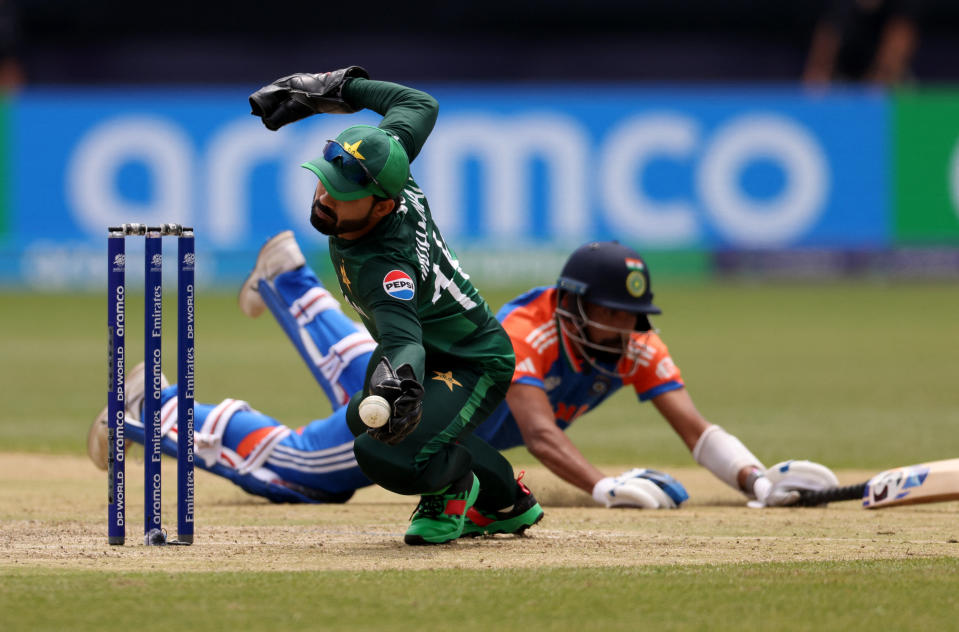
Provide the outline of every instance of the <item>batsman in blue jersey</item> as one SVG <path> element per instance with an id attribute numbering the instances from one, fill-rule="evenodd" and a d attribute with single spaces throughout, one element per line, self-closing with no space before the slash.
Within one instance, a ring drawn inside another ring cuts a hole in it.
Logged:
<path id="1" fill-rule="evenodd" d="M 661 312 L 653 302 L 648 265 L 637 252 L 616 242 L 592 242 L 576 250 L 566 262 L 555 286 L 535 288 L 506 304 L 497 316 L 510 338 L 516 355 L 515 372 L 505 401 L 478 427 L 476 434 L 499 450 L 523 445 L 557 476 L 590 494 L 605 507 L 676 508 L 688 498 L 685 488 L 670 475 L 641 467 L 610 477 L 587 460 L 563 431 L 576 420 L 595 409 L 619 388 L 632 387 L 639 402 L 650 401 L 692 452 L 694 460 L 761 507 L 795 503 L 800 489 L 816 489 L 836 485 L 834 474 L 822 465 L 797 460 L 767 468 L 734 435 L 706 420 L 693 405 L 678 368 L 648 318 Z M 346 408 L 352 394 L 361 389 L 369 360 L 376 344 L 364 328 L 345 315 L 338 300 L 325 289 L 307 264 L 290 231 L 268 240 L 238 297 L 241 310 L 251 318 L 270 310 L 335 408 L 333 414 L 294 430 L 238 400 L 228 399 L 216 405 L 196 405 L 196 452 L 199 466 L 229 479 L 249 492 L 277 502 L 346 502 L 356 489 L 372 484 L 359 469 L 353 450 L 354 438 L 346 423 Z M 142 364 L 128 374 L 128 437 L 142 444 L 141 411 L 143 380 Z M 163 389 L 163 449 L 172 456 L 176 449 L 176 385 Z M 101 414 L 90 433 L 89 454 L 99 467 L 106 467 L 105 414 Z M 493 518 L 472 510 L 467 516 L 466 536 L 482 535 Z M 445 383 L 450 376 L 436 373 L 426 379 Z"/>

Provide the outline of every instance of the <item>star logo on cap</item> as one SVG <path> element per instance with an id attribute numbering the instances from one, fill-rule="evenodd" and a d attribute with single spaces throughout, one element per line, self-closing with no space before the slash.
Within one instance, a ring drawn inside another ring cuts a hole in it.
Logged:
<path id="1" fill-rule="evenodd" d="M 345 151 L 356 158 L 361 160 L 365 160 L 365 158 L 359 151 L 358 147 L 363 141 L 362 139 L 351 144 L 345 141 L 342 145 Z"/>
<path id="2" fill-rule="evenodd" d="M 444 373 L 433 370 L 435 376 L 431 379 L 440 381 L 446 384 L 449 388 L 452 393 L 453 389 L 453 385 L 462 386 L 462 384 L 455 379 L 452 375 L 452 371 L 448 371 Z"/>

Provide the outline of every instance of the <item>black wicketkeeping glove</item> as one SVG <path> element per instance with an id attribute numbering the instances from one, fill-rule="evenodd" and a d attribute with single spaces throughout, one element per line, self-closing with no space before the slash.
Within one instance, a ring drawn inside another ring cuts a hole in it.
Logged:
<path id="1" fill-rule="evenodd" d="M 253 115 L 260 117 L 267 128 L 274 131 L 285 125 L 318 113 L 351 113 L 358 111 L 342 99 L 342 89 L 347 79 L 358 77 L 369 79 L 369 73 L 360 66 L 351 66 L 346 68 L 324 73 L 299 73 L 285 76 L 258 90 L 249 97 Z"/>
<path id="2" fill-rule="evenodd" d="M 394 371 L 389 360 L 383 356 L 371 375 L 369 393 L 385 398 L 391 405 L 392 413 L 389 422 L 380 428 L 371 428 L 366 431 L 375 439 L 390 445 L 396 444 L 407 436 L 416 428 L 422 417 L 422 400 L 424 392 L 422 385 L 417 381 L 412 367 L 407 363 L 400 366 Z"/>

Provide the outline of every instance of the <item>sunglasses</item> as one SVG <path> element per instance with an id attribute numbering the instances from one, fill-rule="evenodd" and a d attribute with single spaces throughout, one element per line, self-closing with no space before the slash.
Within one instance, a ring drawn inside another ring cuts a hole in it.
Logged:
<path id="1" fill-rule="evenodd" d="M 328 140 L 323 151 L 323 158 L 332 164 L 335 160 L 339 160 L 339 171 L 348 181 L 361 186 L 367 186 L 371 181 L 383 192 L 383 197 L 387 197 L 385 189 L 370 172 L 362 162 L 350 153 L 339 143 L 335 140 Z"/>

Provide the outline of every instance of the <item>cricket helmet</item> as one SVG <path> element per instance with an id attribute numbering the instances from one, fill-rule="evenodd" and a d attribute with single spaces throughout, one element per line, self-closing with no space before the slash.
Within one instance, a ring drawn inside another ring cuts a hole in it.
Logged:
<path id="1" fill-rule="evenodd" d="M 634 250 L 616 241 L 587 243 L 573 252 L 564 265 L 557 283 L 558 294 L 556 311 L 564 333 L 577 343 L 585 358 L 599 371 L 622 377 L 623 373 L 602 368 L 601 363 L 616 363 L 621 357 L 630 353 L 629 347 L 632 331 L 651 332 L 653 328 L 648 318 L 649 314 L 660 314 L 661 310 L 654 304 L 648 267 L 642 257 Z M 592 304 L 636 314 L 636 321 L 632 330 L 624 330 L 593 321 L 587 315 L 586 304 Z M 596 343 L 587 334 L 587 327 L 619 334 L 619 343 Z M 634 362 L 628 372 L 636 371 Z"/>
<path id="2" fill-rule="evenodd" d="M 561 291 L 572 293 L 587 302 L 638 314 L 637 330 L 644 331 L 651 329 L 647 314 L 661 314 L 661 309 L 652 303 L 653 298 L 648 267 L 640 255 L 634 250 L 615 241 L 587 243 L 576 250 L 566 261 L 557 284 Z"/>

